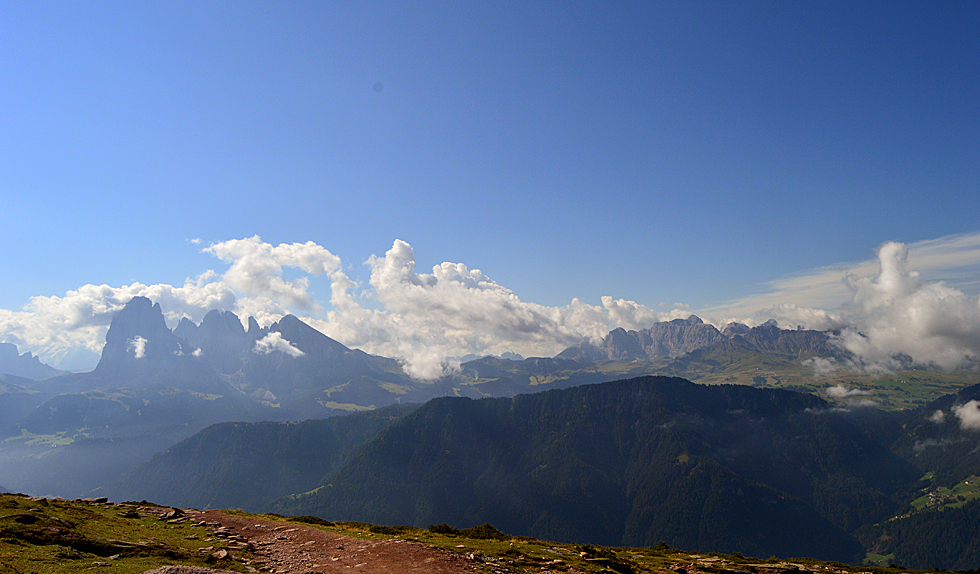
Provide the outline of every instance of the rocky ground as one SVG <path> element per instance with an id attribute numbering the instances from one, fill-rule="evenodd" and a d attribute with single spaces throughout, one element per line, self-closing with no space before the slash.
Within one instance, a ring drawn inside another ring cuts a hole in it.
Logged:
<path id="1" fill-rule="evenodd" d="M 307 526 L 233 515 L 216 510 L 202 512 L 189 510 L 171 519 L 205 524 L 212 536 L 223 547 L 212 554 L 217 566 L 224 560 L 235 560 L 243 564 L 251 571 L 303 574 L 345 572 L 356 572 L 360 574 L 415 573 L 448 574 L 467 574 L 483 572 L 478 563 L 462 555 L 427 545 L 396 539 L 367 540 L 343 536 Z M 168 572 L 160 574 L 184 574 L 179 572 Z M 160 509 L 164 512 L 174 512 L 173 509 Z"/>

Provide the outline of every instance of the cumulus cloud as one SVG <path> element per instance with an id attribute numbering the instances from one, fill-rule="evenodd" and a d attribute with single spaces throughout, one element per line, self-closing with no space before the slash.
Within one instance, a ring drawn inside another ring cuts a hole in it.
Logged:
<path id="1" fill-rule="evenodd" d="M 941 410 L 937 410 L 927 418 L 932 422 L 938 424 L 942 424 L 945 420 L 945 412 Z"/>
<path id="2" fill-rule="evenodd" d="M 941 264 L 948 264 L 953 270 L 949 274 L 960 278 L 959 285 L 970 285 L 962 277 L 962 270 L 968 267 L 970 257 L 980 257 L 980 235 L 916 244 L 917 254 L 914 258 L 905 244 L 889 241 L 879 247 L 874 268 L 862 264 L 846 274 L 838 270 L 838 283 L 849 294 L 834 311 L 799 306 L 785 301 L 762 311 L 783 323 L 837 332 L 836 343 L 854 355 L 851 366 L 872 372 L 881 372 L 903 367 L 905 358 L 919 364 L 936 365 L 948 369 L 976 365 L 980 355 L 980 299 L 939 280 L 927 281 L 916 271 L 910 270 L 910 261 L 916 261 L 934 273 Z M 821 274 L 818 279 L 811 277 L 809 282 L 826 286 L 827 274 Z"/>
<path id="3" fill-rule="evenodd" d="M 907 269 L 908 250 L 904 244 L 889 242 L 881 246 L 878 253 L 880 271 L 873 277 L 847 276 L 846 283 L 854 295 L 846 308 L 850 313 L 851 325 L 843 330 L 840 339 L 843 346 L 866 362 L 887 365 L 893 356 L 902 354 L 922 363 L 933 363 L 946 368 L 956 368 L 975 362 L 980 354 L 980 300 L 940 282 L 924 282 L 918 273 Z"/>
<path id="4" fill-rule="evenodd" d="M 965 430 L 980 430 L 980 403 L 976 400 L 971 400 L 961 405 L 952 408 L 953 413 L 959 419 L 961 428 Z"/>
<path id="5" fill-rule="evenodd" d="M 136 359 L 140 359 L 144 357 L 145 353 L 147 340 L 140 336 L 136 336 L 135 338 L 128 341 L 128 350 L 131 351 Z"/>
<path id="6" fill-rule="evenodd" d="M 354 284 L 341 273 L 333 273 L 332 310 L 326 321 L 315 325 L 328 335 L 361 347 L 373 346 L 374 352 L 403 357 L 407 373 L 420 378 L 434 378 L 453 366 L 444 360 L 448 356 L 476 353 L 500 354 L 512 350 L 527 356 L 550 356 L 586 338 L 599 339 L 619 325 L 632 330 L 645 328 L 658 321 L 679 316 L 679 310 L 663 313 L 632 301 L 602 296 L 601 306 L 589 305 L 576 299 L 565 307 L 550 307 L 523 301 L 511 290 L 497 283 L 478 269 L 471 269 L 464 264 L 447 262 L 433 266 L 431 273 L 418 273 L 414 251 L 407 242 L 396 240 L 383 257 L 373 256 L 366 262 L 371 271 L 369 295 L 382 309 L 365 309 L 349 294 Z"/>
<path id="7" fill-rule="evenodd" d="M 303 356 L 304 352 L 294 346 L 287 340 L 282 337 L 281 333 L 277 332 L 272 332 L 256 342 L 253 351 L 257 354 L 269 354 L 277 351 L 282 352 L 294 358 Z"/>
<path id="8" fill-rule="evenodd" d="M 308 278 L 301 278 L 290 281 L 282 277 L 284 266 L 296 268 L 316 276 L 335 271 L 341 267 L 340 259 L 324 248 L 311 241 L 305 243 L 281 244 L 276 246 L 263 242 L 259 236 L 244 239 L 227 241 L 211 245 L 203 250 L 230 264 L 230 268 L 222 276 L 225 283 L 236 292 L 254 296 L 283 301 L 287 306 L 308 309 L 316 305 L 308 290 Z"/>

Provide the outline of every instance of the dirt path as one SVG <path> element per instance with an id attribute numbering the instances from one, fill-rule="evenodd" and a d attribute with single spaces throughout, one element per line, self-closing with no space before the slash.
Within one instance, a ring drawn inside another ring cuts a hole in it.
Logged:
<path id="1" fill-rule="evenodd" d="M 223 538 L 232 557 L 244 558 L 246 566 L 256 570 L 295 574 L 320 574 L 342 572 L 364 574 L 413 573 L 452 574 L 471 574 L 483 571 L 476 563 L 461 555 L 431 546 L 396 539 L 368 540 L 346 537 L 307 526 L 225 514 L 217 509 L 204 512 L 186 511 L 189 522 L 205 521 L 209 529 L 216 538 Z"/>

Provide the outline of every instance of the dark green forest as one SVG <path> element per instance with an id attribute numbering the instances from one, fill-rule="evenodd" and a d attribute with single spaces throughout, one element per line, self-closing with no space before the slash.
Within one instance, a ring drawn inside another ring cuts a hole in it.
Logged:
<path id="1" fill-rule="evenodd" d="M 852 532 L 858 525 L 890 517 L 899 508 L 895 498 L 905 484 L 921 475 L 917 469 L 865 434 L 851 419 L 861 414 L 839 412 L 814 395 L 733 385 L 705 386 L 674 378 L 649 377 L 502 399 L 436 399 L 383 431 L 313 493 L 283 499 L 273 508 L 287 514 L 317 514 L 331 519 L 419 525 L 444 522 L 465 525 L 489 521 L 502 530 L 544 539 L 646 547 L 662 540 L 675 547 L 757 555 L 799 555 L 854 562 L 864 555 Z"/>

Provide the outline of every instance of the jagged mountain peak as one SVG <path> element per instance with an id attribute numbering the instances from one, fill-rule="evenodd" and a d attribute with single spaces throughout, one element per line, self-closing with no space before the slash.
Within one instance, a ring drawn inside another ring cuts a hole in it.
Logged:
<path id="1" fill-rule="evenodd" d="M 731 337 L 735 335 L 742 334 L 749 332 L 751 328 L 747 325 L 743 323 L 737 322 L 730 322 L 722 328 L 722 333 L 726 336 Z"/>
<path id="2" fill-rule="evenodd" d="M 237 315 L 231 311 L 211 310 L 206 314 L 201 323 L 200 327 L 206 330 L 225 333 L 244 334 L 245 329 Z"/>
<path id="3" fill-rule="evenodd" d="M 63 373 L 62 372 L 41 362 L 39 357 L 29 352 L 19 354 L 17 346 L 12 343 L 0 343 L 0 374 L 7 374 L 34 380 L 43 380 Z"/>
<path id="4" fill-rule="evenodd" d="M 179 338 L 175 336 L 167 326 L 159 303 L 153 303 L 146 297 L 137 296 L 130 300 L 113 318 L 106 336 L 106 342 L 100 362 L 96 368 L 97 372 L 104 371 L 109 365 L 123 361 L 145 359 L 158 360 L 184 352 Z"/>
<path id="5" fill-rule="evenodd" d="M 801 329 L 787 330 L 779 328 L 778 323 L 772 319 L 758 326 L 751 328 L 741 323 L 729 323 L 721 331 L 692 314 L 686 319 L 676 319 L 655 323 L 649 328 L 635 331 L 618 328 L 614 329 L 599 343 L 586 342 L 566 349 L 555 357 L 583 362 L 592 362 L 605 360 L 624 361 L 643 361 L 661 358 L 674 358 L 715 345 L 736 341 L 758 351 L 803 355 L 837 356 L 841 354 L 841 350 L 834 346 L 826 333 Z"/>

